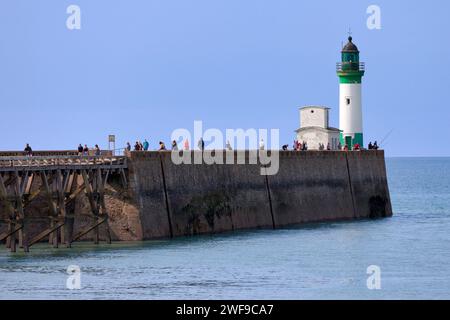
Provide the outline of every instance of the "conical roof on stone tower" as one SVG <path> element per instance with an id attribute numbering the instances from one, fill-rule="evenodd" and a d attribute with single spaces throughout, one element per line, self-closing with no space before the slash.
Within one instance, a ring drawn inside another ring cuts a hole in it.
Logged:
<path id="1" fill-rule="evenodd" d="M 359 51 L 357 47 L 352 41 L 352 37 L 350 35 L 348 38 L 348 43 L 343 47 L 342 52 L 358 52 L 359 54 Z"/>

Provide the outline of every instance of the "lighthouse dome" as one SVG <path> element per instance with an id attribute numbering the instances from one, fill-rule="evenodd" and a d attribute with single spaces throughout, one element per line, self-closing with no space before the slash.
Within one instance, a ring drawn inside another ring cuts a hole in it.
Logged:
<path id="1" fill-rule="evenodd" d="M 342 50 L 342 52 L 359 52 L 358 48 L 357 47 L 352 41 L 352 37 L 350 35 L 348 38 L 348 42 L 344 47 Z"/>

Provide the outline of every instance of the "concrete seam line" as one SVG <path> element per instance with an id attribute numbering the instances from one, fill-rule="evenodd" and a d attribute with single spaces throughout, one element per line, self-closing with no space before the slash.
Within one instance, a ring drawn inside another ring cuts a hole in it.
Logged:
<path id="1" fill-rule="evenodd" d="M 355 219 L 357 218 L 356 213 L 356 207 L 354 197 L 353 185 L 352 184 L 350 171 L 348 157 L 348 153 L 345 153 L 345 157 L 346 161 L 347 169 L 349 184 L 351 196 L 353 209 L 353 214 Z"/>
<path id="2" fill-rule="evenodd" d="M 171 217 L 169 206 L 168 195 L 166 183 L 164 168 L 163 163 L 162 156 L 160 153 L 159 157 L 160 161 L 162 178 L 163 182 L 164 194 L 165 199 L 166 209 L 168 220 L 169 227 L 170 237 L 173 238 L 173 233 Z"/>
<path id="3" fill-rule="evenodd" d="M 268 175 L 266 173 L 265 175 L 266 189 L 267 189 L 269 204 L 272 221 L 273 230 L 274 229 L 276 229 L 275 218 L 274 219 L 273 207 L 271 197 L 271 193 L 268 179 Z M 266 166 L 263 167 L 266 169 Z"/>

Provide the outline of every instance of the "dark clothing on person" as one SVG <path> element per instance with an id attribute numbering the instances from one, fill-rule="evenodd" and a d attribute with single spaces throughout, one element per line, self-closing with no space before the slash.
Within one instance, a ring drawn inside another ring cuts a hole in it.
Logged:
<path id="1" fill-rule="evenodd" d="M 204 144 L 205 146 L 204 141 L 201 137 L 198 143 L 198 146 L 200 150 L 204 150 Z"/>
<path id="2" fill-rule="evenodd" d="M 378 146 L 376 140 L 374 144 L 373 143 L 373 148 L 374 150 L 378 150 L 379 147 Z"/>
<path id="3" fill-rule="evenodd" d="M 27 144 L 24 150 L 27 156 L 28 154 L 29 156 L 32 155 L 32 148 L 28 145 L 30 144 Z"/>
<path id="4" fill-rule="evenodd" d="M 307 151 L 308 149 L 307 143 L 304 141 L 302 147 L 302 151 Z"/>

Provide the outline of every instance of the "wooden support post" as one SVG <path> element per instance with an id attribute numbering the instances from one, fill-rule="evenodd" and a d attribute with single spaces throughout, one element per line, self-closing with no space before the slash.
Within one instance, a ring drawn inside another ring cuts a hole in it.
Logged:
<path id="1" fill-rule="evenodd" d="M 9 238 L 10 240 L 9 239 L 10 252 L 16 252 L 16 233 L 14 232 L 16 225 L 15 221 L 13 220 L 12 219 L 9 225 L 9 229 L 10 227 L 12 232 Z"/>
<path id="2" fill-rule="evenodd" d="M 52 233 L 55 233 L 62 225 L 62 223 L 59 223 L 55 224 L 51 227 L 45 230 L 30 240 L 28 245 L 31 246 L 40 241 L 44 238 L 48 236 Z"/>
<path id="3" fill-rule="evenodd" d="M 23 194 L 30 194 L 31 192 L 31 190 L 33 183 L 35 175 L 33 172 L 28 176 L 27 183 L 25 186 Z"/>
<path id="4" fill-rule="evenodd" d="M 16 219 L 15 210 L 10 201 L 8 197 L 8 193 L 6 188 L 2 174 L 0 172 L 0 201 L 5 209 L 8 217 L 8 227 L 7 232 L 9 235 L 6 241 L 6 248 L 10 248 L 11 252 L 16 252 L 16 238 L 15 234 L 16 230 Z"/>
<path id="5" fill-rule="evenodd" d="M 92 187 L 87 173 L 86 170 L 81 170 L 85 186 L 86 192 L 87 197 L 88 197 L 91 209 L 92 212 L 94 216 L 94 220 L 97 221 L 98 219 L 98 209 L 96 201 L 94 196 Z M 99 243 L 99 238 L 98 227 L 95 227 L 94 238 L 94 243 L 97 244 Z M 95 179 L 95 177 L 92 178 Z"/>
<path id="6" fill-rule="evenodd" d="M 53 229 L 55 225 L 55 219 L 57 216 L 57 210 L 53 200 L 53 196 L 47 179 L 47 175 L 45 171 L 41 171 L 41 179 L 45 189 L 47 200 L 49 207 L 50 213 L 49 217 L 50 221 L 50 229 Z M 49 235 L 49 243 L 53 245 L 54 249 L 58 247 L 58 240 L 57 233 L 51 232 Z"/>
<path id="7" fill-rule="evenodd" d="M 16 180 L 15 187 L 14 192 L 15 190 L 16 212 L 17 212 L 16 217 L 16 221 L 20 228 L 19 233 L 19 247 L 24 249 L 26 253 L 28 250 L 28 246 L 26 234 L 26 231 L 24 227 L 25 221 L 25 216 L 23 204 L 23 194 L 28 178 L 28 172 L 25 172 L 23 176 L 19 177 L 18 171 L 15 172 Z"/>
<path id="8" fill-rule="evenodd" d="M 75 177 L 76 179 L 76 174 L 74 171 L 70 170 L 69 169 L 67 173 L 68 175 L 68 176 L 65 182 L 64 189 L 65 193 L 71 193 L 74 181 Z"/>
<path id="9" fill-rule="evenodd" d="M 27 197 L 27 201 L 25 202 L 24 207 L 27 207 L 33 200 L 37 198 L 37 197 L 45 188 L 43 185 L 37 190 L 33 192 L 32 193 L 31 187 L 31 183 L 28 190 L 24 193 L 29 194 L 29 197 Z M 53 180 L 52 176 L 50 176 L 49 178 L 48 176 L 48 180 L 47 184 L 51 184 Z M 33 174 L 31 180 L 34 180 L 35 176 L 35 174 Z M 41 181 L 42 179 L 42 174 L 41 176 Z"/>
<path id="10" fill-rule="evenodd" d="M 65 222 L 66 230 L 66 244 L 69 249 L 72 242 L 74 229 L 74 222 L 75 218 L 73 208 L 76 206 L 72 203 L 76 198 L 85 188 L 84 183 L 80 186 L 78 184 L 78 174 L 75 170 L 71 171 L 65 188 L 66 196 L 65 200 L 66 212 L 66 224 Z M 67 210 L 73 210 L 70 212 Z"/>
<path id="11" fill-rule="evenodd" d="M 8 235 L 6 239 L 6 248 L 9 249 L 11 248 L 11 234 L 13 231 L 13 227 L 10 221 L 10 218 L 8 222 L 7 233 Z"/>
<path id="12" fill-rule="evenodd" d="M 101 169 L 98 169 L 98 174 L 99 180 L 98 184 L 99 190 L 99 202 L 101 209 L 101 218 L 105 219 L 105 230 L 106 242 L 111 245 L 111 236 L 109 228 L 108 219 L 108 215 L 106 206 L 105 201 L 105 188 L 107 180 L 109 174 L 109 170 L 105 171 L 104 178 L 101 172 Z"/>
<path id="13" fill-rule="evenodd" d="M 57 184 L 58 206 L 59 214 L 58 218 L 60 219 L 59 221 L 64 223 L 65 225 L 66 219 L 65 221 L 66 217 L 65 194 L 65 187 L 64 189 L 67 179 L 68 175 L 63 175 L 61 170 L 57 170 L 57 176 L 56 178 Z M 66 243 L 65 234 L 65 229 L 64 224 L 60 229 L 60 239 L 62 244 Z"/>
<path id="14" fill-rule="evenodd" d="M 126 188 L 127 188 L 128 184 L 127 179 L 125 172 L 123 168 L 120 169 L 120 174 L 122 182 L 123 187 Z"/>

